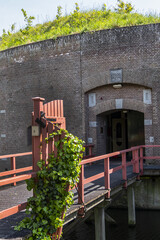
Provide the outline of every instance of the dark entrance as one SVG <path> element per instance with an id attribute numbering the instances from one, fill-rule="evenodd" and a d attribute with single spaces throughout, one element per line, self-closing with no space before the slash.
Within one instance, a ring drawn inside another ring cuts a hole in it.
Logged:
<path id="1" fill-rule="evenodd" d="M 144 114 L 140 112 L 131 110 L 127 110 L 123 109 L 124 110 L 117 110 L 104 113 L 97 116 L 98 127 L 97 136 L 97 149 L 99 154 L 101 154 L 118 151 L 126 149 L 134 146 L 143 145 L 144 143 Z"/>

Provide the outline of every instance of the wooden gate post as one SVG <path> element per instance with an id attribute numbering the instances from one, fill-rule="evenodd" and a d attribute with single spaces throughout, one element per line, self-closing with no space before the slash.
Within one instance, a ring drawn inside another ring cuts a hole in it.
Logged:
<path id="1" fill-rule="evenodd" d="M 36 172 L 39 170 L 39 166 L 38 168 L 37 163 L 40 159 L 40 145 L 41 135 L 41 131 L 40 128 L 38 132 L 35 131 L 34 137 L 33 134 L 33 130 L 32 133 L 32 151 L 33 167 L 33 171 Z M 32 127 L 36 126 L 39 127 L 38 123 L 36 121 L 37 117 L 39 120 L 41 116 L 41 111 L 43 111 L 43 101 L 45 100 L 44 98 L 36 97 L 34 98 L 32 98 L 32 99 L 34 103 L 34 109 L 32 119 Z"/>

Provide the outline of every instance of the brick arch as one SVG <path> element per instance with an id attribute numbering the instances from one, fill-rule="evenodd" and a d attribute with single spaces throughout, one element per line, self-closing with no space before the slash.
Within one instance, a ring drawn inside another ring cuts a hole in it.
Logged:
<path id="1" fill-rule="evenodd" d="M 140 101 L 133 99 L 123 99 L 123 105 L 122 109 L 132 110 L 140 112 L 145 113 L 145 104 L 141 101 Z M 100 103 L 99 103 L 94 107 L 94 111 L 95 115 L 101 114 L 101 113 L 113 110 L 116 110 L 116 109 L 115 99 L 111 99 L 111 100 L 104 101 Z M 118 110 L 120 109 L 117 109 L 117 111 Z"/>

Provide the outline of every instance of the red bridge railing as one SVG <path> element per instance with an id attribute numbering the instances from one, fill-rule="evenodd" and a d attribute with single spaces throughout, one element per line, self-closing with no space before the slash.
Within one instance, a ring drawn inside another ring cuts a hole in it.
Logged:
<path id="1" fill-rule="evenodd" d="M 14 186 L 16 186 L 17 182 L 23 181 L 31 178 L 36 176 L 36 172 L 33 172 L 33 166 L 30 166 L 22 168 L 16 168 L 16 158 L 19 157 L 32 156 L 32 152 L 28 152 L 24 153 L 21 153 L 5 155 L 0 156 L 0 160 L 3 159 L 10 159 L 11 166 L 11 170 L 2 172 L 0 172 L 0 187 L 5 186 L 11 184 Z M 26 202 L 24 203 L 23 203 L 13 207 L 0 212 L 0 219 L 4 218 L 23 210 L 26 208 L 27 202 Z M 84 157 L 86 158 L 92 156 L 92 154 L 91 150 L 94 145 L 86 145 L 85 148 L 89 148 L 89 152 L 91 154 Z M 26 172 L 25 173 L 25 174 L 22 173 Z M 18 177 L 17 175 L 18 173 Z"/>
<path id="2" fill-rule="evenodd" d="M 13 176 L 8 178 L 2 179 L 0 181 L 0 186 L 8 185 L 9 184 L 13 184 L 13 186 L 16 186 L 16 183 L 20 181 L 22 181 L 28 179 L 32 177 L 33 173 L 27 173 L 22 175 L 16 176 L 16 174 L 19 174 L 25 172 L 32 171 L 33 167 L 31 166 L 26 167 L 17 169 L 16 166 L 16 158 L 18 157 L 22 157 L 32 155 L 32 152 L 25 152 L 27 153 L 22 153 L 6 155 L 0 156 L 0 160 L 9 158 L 11 162 L 11 170 L 3 172 L 0 172 L 0 178 L 5 177 L 10 175 Z"/>
<path id="3" fill-rule="evenodd" d="M 132 147 L 132 148 L 117 152 L 107 154 L 87 159 L 88 160 L 82 160 L 81 165 L 80 182 L 79 180 L 78 188 L 80 195 L 78 198 L 78 203 L 80 204 L 84 203 L 84 190 L 85 184 L 92 182 L 101 178 L 104 177 L 104 185 L 107 192 L 106 194 L 106 198 L 110 198 L 111 189 L 110 180 L 110 175 L 113 173 L 122 169 L 122 180 L 124 180 L 124 187 L 127 187 L 127 167 L 131 166 L 132 164 L 133 168 L 133 173 L 137 174 L 137 178 L 139 178 L 143 173 L 143 160 L 145 159 L 149 160 L 156 159 L 160 159 L 160 156 L 144 156 L 144 148 L 160 148 L 160 145 L 141 145 L 143 146 Z M 100 161 L 101 160 L 105 161 L 104 162 L 104 171 L 100 173 L 88 178 L 84 178 L 84 165 L 93 163 L 94 162 Z M 120 156 L 121 158 L 121 165 L 118 166 L 113 168 L 110 168 L 110 159 L 116 156 Z M 127 159 L 126 154 L 130 152 L 132 156 L 130 161 L 126 160 Z"/>
<path id="4" fill-rule="evenodd" d="M 133 165 L 133 173 L 136 173 L 138 179 L 143 173 L 143 162 L 145 159 L 149 160 L 156 159 L 160 159 L 160 156 L 144 156 L 144 148 L 160 148 L 160 145 L 144 145 L 142 146 L 133 147 L 129 149 L 117 152 L 107 154 L 82 160 L 81 167 L 80 180 L 78 184 L 78 188 L 80 195 L 78 198 L 78 204 L 84 203 L 84 189 L 86 184 L 94 181 L 104 177 L 104 184 L 106 192 L 106 198 L 110 198 L 111 189 L 110 180 L 110 175 L 113 173 L 122 169 L 122 180 L 124 180 L 124 187 L 127 187 L 127 167 Z M 11 159 L 11 171 L 1 172 L 0 174 L 0 178 L 5 177 L 11 175 L 11 177 L 2 179 L 0 181 L 0 186 L 11 184 L 16 185 L 16 182 L 22 181 L 36 176 L 36 172 L 31 172 L 27 173 L 17 176 L 15 175 L 18 174 L 23 173 L 28 171 L 32 171 L 32 166 L 16 169 L 16 157 L 24 157 L 32 154 L 32 152 L 28 152 L 26 153 L 22 153 L 6 155 L 0 156 L 0 159 L 7 158 Z M 104 162 L 104 171 L 93 176 L 88 178 L 84 178 L 84 165 L 89 164 L 96 162 L 101 160 L 105 161 Z M 26 208 L 27 202 L 23 203 L 0 212 L 0 219 L 1 219 L 14 214 Z M 113 168 L 110 168 L 110 159 L 116 156 L 121 158 L 121 165 L 117 166 Z M 126 154 L 130 152 L 131 154 L 131 160 L 127 162 L 127 158 Z"/>

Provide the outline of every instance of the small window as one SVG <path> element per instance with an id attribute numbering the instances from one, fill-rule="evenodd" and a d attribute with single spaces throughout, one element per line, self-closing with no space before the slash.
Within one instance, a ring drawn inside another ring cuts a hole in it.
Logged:
<path id="1" fill-rule="evenodd" d="M 89 97 L 89 107 L 92 107 L 96 105 L 96 94 L 94 93 L 92 93 L 88 95 Z"/>
<path id="2" fill-rule="evenodd" d="M 151 104 L 151 90 L 143 90 L 143 102 L 146 104 Z"/>

